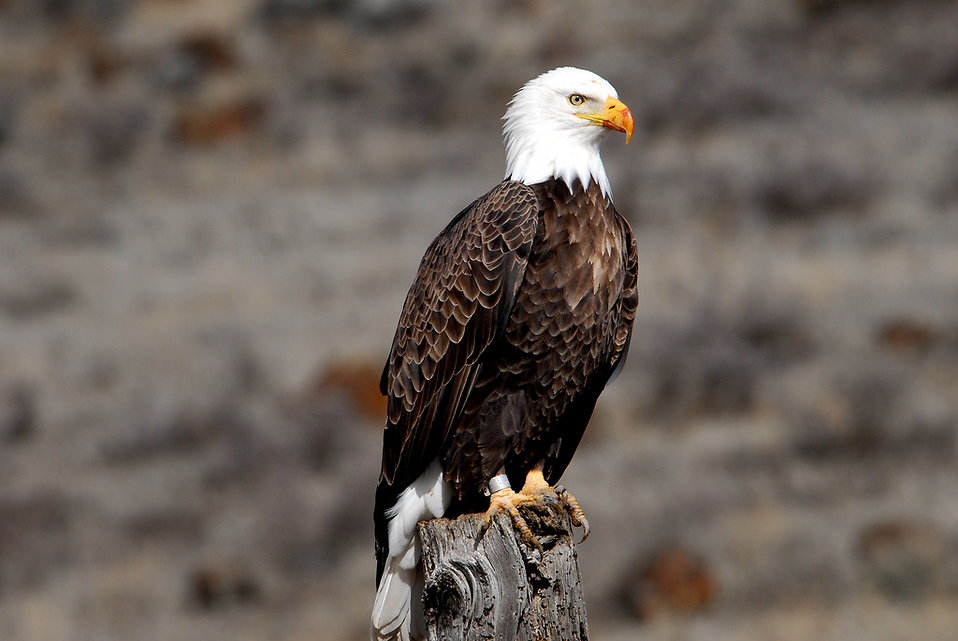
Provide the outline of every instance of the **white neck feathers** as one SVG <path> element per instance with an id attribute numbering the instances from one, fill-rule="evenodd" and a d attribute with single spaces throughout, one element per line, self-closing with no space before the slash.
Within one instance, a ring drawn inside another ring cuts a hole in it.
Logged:
<path id="1" fill-rule="evenodd" d="M 594 181 L 606 197 L 611 199 L 611 188 L 597 147 L 546 133 L 541 134 L 517 133 L 511 136 L 508 122 L 506 128 L 506 178 L 529 184 L 535 184 L 554 178 L 562 180 L 571 190 L 577 180 L 583 188 L 588 187 L 590 181 Z"/>

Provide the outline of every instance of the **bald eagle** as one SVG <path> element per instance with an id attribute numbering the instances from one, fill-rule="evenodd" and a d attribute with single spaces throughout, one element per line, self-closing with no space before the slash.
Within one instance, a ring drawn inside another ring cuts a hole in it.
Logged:
<path id="1" fill-rule="evenodd" d="M 428 247 L 405 302 L 380 383 L 388 405 L 381 472 L 374 511 L 378 588 L 371 621 L 372 641 L 420 639 L 424 634 L 421 599 L 423 583 L 416 523 L 423 520 L 472 512 L 508 512 L 521 536 L 534 539 L 516 506 L 552 495 L 567 504 L 576 524 L 588 526 L 573 496 L 553 487 L 571 460 L 603 388 L 622 365 L 628 349 L 637 303 L 638 254 L 630 226 L 612 204 L 610 185 L 599 154 L 599 143 L 611 129 L 631 138 L 634 118 L 607 80 L 582 69 L 563 66 L 529 81 L 516 93 L 503 118 L 507 162 L 505 180 L 461 211 Z"/>

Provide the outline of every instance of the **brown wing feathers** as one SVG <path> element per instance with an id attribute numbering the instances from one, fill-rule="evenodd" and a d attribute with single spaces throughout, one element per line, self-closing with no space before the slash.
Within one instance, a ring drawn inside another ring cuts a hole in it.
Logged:
<path id="1" fill-rule="evenodd" d="M 609 360 L 613 370 L 611 377 L 615 377 L 624 365 L 625 358 L 628 354 L 633 328 L 633 323 L 636 316 L 638 304 L 638 276 L 639 262 L 636 244 L 631 230 L 628 224 L 622 219 L 622 230 L 625 240 L 625 279 L 621 295 L 618 300 L 621 319 L 612 335 L 613 357 Z"/>
<path id="2" fill-rule="evenodd" d="M 432 462 L 461 412 L 476 377 L 480 356 L 501 334 L 518 290 L 535 234 L 538 204 L 532 188 L 507 180 L 459 215 L 429 247 L 408 295 L 383 376 L 382 387 L 389 400 L 384 440 L 382 480 L 401 489 L 413 480 Z"/>

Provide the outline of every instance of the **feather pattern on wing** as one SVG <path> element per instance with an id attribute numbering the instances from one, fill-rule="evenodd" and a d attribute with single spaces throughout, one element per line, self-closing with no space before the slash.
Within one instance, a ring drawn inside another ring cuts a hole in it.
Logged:
<path id="1" fill-rule="evenodd" d="M 502 334 L 520 286 L 536 230 L 538 203 L 533 189 L 519 182 L 505 181 L 461 212 L 429 246 L 405 303 L 381 381 L 382 393 L 387 396 L 387 422 L 384 434 L 383 463 L 377 502 L 388 505 L 396 491 L 408 485 L 434 460 L 453 427 L 476 380 L 481 354 Z M 377 531 L 385 526 L 377 522 Z"/>

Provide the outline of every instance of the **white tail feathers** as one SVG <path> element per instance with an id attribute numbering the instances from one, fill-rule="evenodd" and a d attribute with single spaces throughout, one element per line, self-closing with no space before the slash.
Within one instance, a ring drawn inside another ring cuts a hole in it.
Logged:
<path id="1" fill-rule="evenodd" d="M 411 569 L 403 569 L 399 567 L 398 559 L 391 559 L 384 572 L 378 589 L 371 619 L 371 641 L 412 641 L 421 637 L 422 633 L 418 625 L 412 630 L 414 617 L 410 616 L 414 592 L 419 592 L 421 602 L 421 585 L 417 589 L 416 582 L 421 583 L 421 574 L 415 566 Z M 415 553 L 415 546 L 411 546 L 410 553 Z M 422 612 L 415 613 L 421 618 Z"/>
<path id="2" fill-rule="evenodd" d="M 450 488 L 443 478 L 441 467 L 437 459 L 413 483 L 401 493 L 395 505 L 387 512 L 388 522 L 388 555 L 383 574 L 378 588 L 371 619 L 371 641 L 416 641 L 425 637 L 422 607 L 423 578 L 420 565 L 420 544 L 415 532 L 416 524 L 420 521 L 443 516 L 451 500 Z"/>

